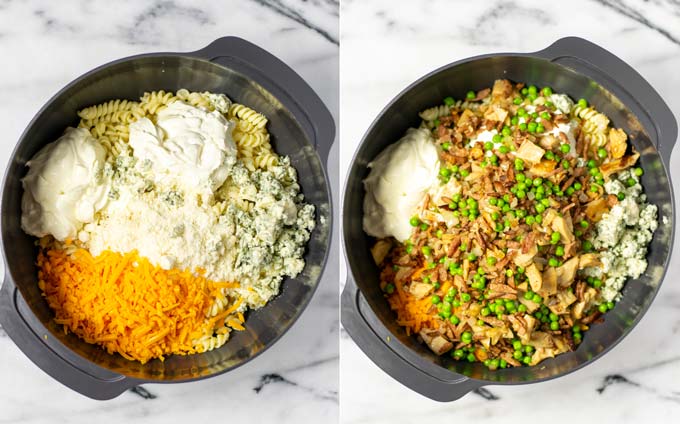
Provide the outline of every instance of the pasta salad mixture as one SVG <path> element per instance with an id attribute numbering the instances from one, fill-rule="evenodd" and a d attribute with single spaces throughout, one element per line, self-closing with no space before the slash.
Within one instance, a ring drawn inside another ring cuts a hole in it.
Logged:
<path id="1" fill-rule="evenodd" d="M 467 93 L 465 101 L 444 98 L 444 104 L 423 111 L 421 128 L 411 130 L 372 161 L 365 184 L 364 231 L 378 239 L 371 251 L 381 270 L 380 285 L 394 313 L 408 334 L 414 334 L 438 355 L 448 354 L 455 360 L 481 362 L 490 369 L 537 364 L 546 359 L 577 348 L 589 327 L 615 306 L 627 277 L 637 278 L 647 269 L 646 252 L 657 226 L 657 206 L 648 203 L 639 181 L 644 171 L 635 165 L 640 155 L 628 144 L 625 132 L 610 125 L 610 120 L 582 99 L 575 103 L 566 95 L 553 93 L 550 87 L 539 88 L 497 79 L 492 88 Z"/>
<path id="2" fill-rule="evenodd" d="M 174 93 L 161 91 L 147 93 L 138 101 L 114 100 L 80 110 L 78 128 L 67 128 L 63 136 L 41 149 L 27 164 L 29 168 L 23 182 L 22 227 L 26 233 L 38 237 L 39 284 L 60 325 L 90 343 L 96 343 L 131 360 L 143 362 L 173 354 L 189 354 L 211 350 L 225 344 L 232 330 L 243 330 L 246 309 L 262 307 L 278 293 L 283 276 L 296 276 L 304 268 L 303 252 L 315 224 L 315 206 L 304 203 L 296 173 L 287 158 L 273 152 L 265 116 L 244 105 L 231 102 L 225 95 L 181 89 Z"/>

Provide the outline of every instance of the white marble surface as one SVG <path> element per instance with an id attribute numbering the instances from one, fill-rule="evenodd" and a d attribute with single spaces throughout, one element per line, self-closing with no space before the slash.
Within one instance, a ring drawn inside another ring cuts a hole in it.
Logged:
<path id="1" fill-rule="evenodd" d="M 680 6 L 677 1 L 589 1 L 537 2 L 525 0 L 507 1 L 445 1 L 409 2 L 344 0 L 341 5 L 341 182 L 354 151 L 364 132 L 385 104 L 410 83 L 426 73 L 452 61 L 479 54 L 508 51 L 528 52 L 542 49 L 557 39 L 569 35 L 581 36 L 601 45 L 631 64 L 660 92 L 678 117 L 680 113 Z M 385 374 L 360 351 L 345 333 L 341 332 L 341 422 L 346 423 L 392 423 L 455 422 L 496 423 L 500 422 L 601 423 L 678 422 L 680 416 L 680 287 L 674 277 L 680 273 L 680 255 L 675 254 L 667 278 L 649 312 L 628 337 L 602 359 L 581 370 L 559 379 L 527 386 L 489 387 L 485 395 L 492 394 L 497 400 L 488 400 L 474 392 L 454 403 L 437 403 L 410 391 Z M 673 176 L 677 185 L 680 180 L 677 147 L 672 159 Z M 611 382 L 601 393 L 597 389 Z M 340 274 L 346 275 L 343 261 Z"/>
<path id="2" fill-rule="evenodd" d="M 236 35 L 249 40 L 268 50 L 289 64 L 309 82 L 338 118 L 338 37 L 337 0 L 254 0 L 198 1 L 187 0 L 111 2 L 106 0 L 52 1 L 0 0 L 0 91 L 4 100 L 0 104 L 0 121 L 4 130 L 0 141 L 0 162 L 4 168 L 15 143 L 28 122 L 46 100 L 67 83 L 93 67 L 124 56 L 155 51 L 192 51 L 203 47 L 220 36 Z M 338 380 L 337 245 L 322 283 L 307 310 L 286 336 L 256 360 L 228 374 L 200 382 L 172 385 L 147 385 L 143 387 L 156 398 L 147 400 L 135 392 L 128 392 L 109 402 L 99 402 L 85 398 L 56 383 L 28 360 L 0 329 L 0 423 L 110 423 L 129 422 L 162 423 L 254 420 L 258 422 L 338 422 Z M 329 170 L 337 187 L 337 166 L 336 162 Z M 336 143 L 332 157 L 338 156 Z"/>

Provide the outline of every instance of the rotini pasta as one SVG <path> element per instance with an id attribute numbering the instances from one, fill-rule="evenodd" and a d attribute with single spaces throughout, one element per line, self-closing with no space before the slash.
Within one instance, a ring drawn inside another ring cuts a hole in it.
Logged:
<path id="1" fill-rule="evenodd" d="M 162 91 L 145 92 L 139 101 L 115 100 L 85 108 L 77 113 L 81 118 L 78 127 L 87 129 L 106 149 L 109 154 L 114 157 L 128 151 L 126 144 L 129 140 L 129 125 L 142 118 L 147 118 L 156 123 L 157 113 L 173 102 L 182 101 L 193 106 L 221 113 L 234 123 L 233 138 L 237 146 L 239 158 L 243 158 L 245 166 L 251 171 L 258 169 L 266 169 L 278 163 L 278 156 L 273 151 L 270 144 L 270 136 L 266 129 L 267 117 L 243 104 L 233 104 L 225 95 L 207 92 L 191 92 L 186 89 L 180 89 L 175 93 Z"/>

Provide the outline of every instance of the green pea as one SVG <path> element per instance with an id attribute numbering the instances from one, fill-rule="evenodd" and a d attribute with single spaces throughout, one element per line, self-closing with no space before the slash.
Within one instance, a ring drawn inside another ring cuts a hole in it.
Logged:
<path id="1" fill-rule="evenodd" d="M 534 294 L 531 290 L 528 291 L 524 293 L 524 297 L 526 300 L 530 300 L 532 299 Z"/>
<path id="2" fill-rule="evenodd" d="M 540 304 L 542 301 L 543 300 L 541 296 L 536 293 L 534 293 L 531 300 L 535 303 L 536 303 Z"/>
<path id="3" fill-rule="evenodd" d="M 593 249 L 593 245 L 592 244 L 589 240 L 585 240 L 582 244 L 582 247 L 585 252 L 589 252 Z"/>
<path id="4" fill-rule="evenodd" d="M 557 247 L 555 253 L 558 256 L 563 257 L 565 253 L 565 251 L 564 246 L 561 246 L 561 245 Z"/>
<path id="5" fill-rule="evenodd" d="M 606 149 L 602 148 L 600 148 L 597 150 L 597 154 L 599 158 L 603 159 L 607 157 L 607 153 Z"/>
<path id="6" fill-rule="evenodd" d="M 532 85 L 531 84 L 528 88 L 528 93 L 531 94 L 537 94 L 538 91 L 536 86 Z"/>
<path id="7" fill-rule="evenodd" d="M 545 152 L 544 157 L 548 160 L 554 160 L 555 157 L 553 152 L 551 151 L 546 151 L 546 154 Z"/>
<path id="8" fill-rule="evenodd" d="M 389 293 L 387 294 L 392 294 L 394 292 L 395 288 L 395 287 L 392 283 L 388 283 L 385 287 L 385 292 Z"/>
<path id="9" fill-rule="evenodd" d="M 421 221 L 420 220 L 417 216 L 412 216 L 409 221 L 410 225 L 415 227 L 416 226 L 420 225 Z"/>
<path id="10" fill-rule="evenodd" d="M 559 262 L 556 258 L 552 257 L 548 260 L 548 262 L 549 266 L 554 267 L 555 267 L 559 266 Z"/>
<path id="11" fill-rule="evenodd" d="M 599 187 L 595 184 L 591 184 L 589 191 L 595 193 L 599 191 L 598 188 Z"/>
<path id="12" fill-rule="evenodd" d="M 600 279 L 594 279 L 592 284 L 594 288 L 600 288 L 603 284 L 602 280 Z"/>
<path id="13" fill-rule="evenodd" d="M 644 170 L 642 168 L 638 167 L 635 167 L 633 171 L 636 176 L 640 177 L 644 174 Z"/>
<path id="14" fill-rule="evenodd" d="M 460 359 L 464 357 L 465 356 L 465 352 L 461 349 L 457 349 L 452 352 L 452 354 L 453 358 L 458 359 Z"/>
<path id="15" fill-rule="evenodd" d="M 533 225 L 535 223 L 535 219 L 534 217 L 530 215 L 525 218 L 525 223 L 528 225 Z"/>
<path id="16" fill-rule="evenodd" d="M 577 182 L 573 184 L 574 189 L 577 190 L 581 190 L 583 186 L 582 185 L 581 183 Z"/>
<path id="17" fill-rule="evenodd" d="M 511 135 L 512 133 L 510 128 L 506 126 L 504 127 L 503 128 L 501 134 L 506 137 Z M 501 140 L 500 137 L 498 142 L 502 141 Z"/>
<path id="18" fill-rule="evenodd" d="M 514 115 L 511 119 L 511 123 L 513 126 L 517 126 L 519 123 L 519 117 L 515 116 Z"/>
<path id="19" fill-rule="evenodd" d="M 617 194 L 617 198 L 619 201 L 623 201 L 625 198 L 625 193 L 623 192 L 621 192 Z"/>
<path id="20" fill-rule="evenodd" d="M 575 333 L 580 333 L 581 330 L 580 325 L 576 324 L 572 327 L 572 331 Z"/>
<path id="21" fill-rule="evenodd" d="M 443 142 L 441 146 L 443 150 L 448 151 L 450 149 L 451 145 L 451 143 L 449 142 Z"/>
<path id="22" fill-rule="evenodd" d="M 541 133 L 545 131 L 545 128 L 542 124 L 538 124 L 536 127 L 536 131 L 537 133 Z"/>
<path id="23" fill-rule="evenodd" d="M 552 95 L 553 93 L 552 89 L 549 87 L 544 87 L 542 91 L 544 96 L 547 96 L 545 97 Z"/>
<path id="24" fill-rule="evenodd" d="M 610 310 L 614 308 L 615 304 L 613 303 L 615 302 L 609 301 L 606 304 L 608 309 Z"/>
<path id="25" fill-rule="evenodd" d="M 473 99 L 477 96 L 476 95 L 474 91 L 468 91 L 466 95 L 466 98 L 469 100 Z"/>
<path id="26" fill-rule="evenodd" d="M 451 170 L 443 167 L 443 168 L 440 169 L 439 174 L 443 177 L 450 177 L 451 174 Z"/>
<path id="27" fill-rule="evenodd" d="M 460 174 L 463 178 L 467 177 L 470 173 L 470 171 L 466 169 L 462 169 L 460 172 Z"/>
<path id="28" fill-rule="evenodd" d="M 591 169 L 596 167 L 597 165 L 597 163 L 592 159 L 591 159 L 587 161 L 587 167 Z"/>
<path id="29" fill-rule="evenodd" d="M 469 353 L 466 358 L 467 358 L 468 361 L 472 363 L 476 361 L 476 358 L 474 354 L 473 353 Z"/>
<path id="30" fill-rule="evenodd" d="M 571 146 L 568 144 L 561 144 L 560 147 L 560 151 L 565 154 L 570 152 L 569 151 L 571 150 Z"/>
<path id="31" fill-rule="evenodd" d="M 522 304 L 519 304 L 517 308 L 518 312 L 523 313 L 527 312 L 527 308 L 526 305 Z"/>
<path id="32" fill-rule="evenodd" d="M 470 343 L 472 340 L 472 335 L 470 332 L 466 331 L 461 334 L 461 341 L 465 343 Z"/>
<path id="33" fill-rule="evenodd" d="M 580 99 L 579 99 L 577 104 L 578 104 L 579 107 L 584 108 L 588 107 L 588 101 L 582 98 Z"/>
<path id="34" fill-rule="evenodd" d="M 516 97 L 513 101 L 514 104 L 516 105 L 520 105 L 522 103 L 522 99 L 520 97 Z"/>
<path id="35" fill-rule="evenodd" d="M 463 302 L 469 302 L 471 299 L 471 295 L 468 293 L 461 293 L 460 297 Z"/>
<path id="36" fill-rule="evenodd" d="M 529 122 L 527 126 L 527 130 L 531 133 L 536 132 L 537 124 L 536 122 Z"/>
<path id="37" fill-rule="evenodd" d="M 551 321 L 553 322 L 550 322 L 550 329 L 554 331 L 560 330 L 559 329 L 559 323 L 555 321 Z"/>
<path id="38" fill-rule="evenodd" d="M 637 183 L 634 178 L 630 177 L 626 180 L 626 185 L 629 187 L 633 187 Z"/>
<path id="39" fill-rule="evenodd" d="M 551 242 L 556 243 L 560 240 L 561 236 L 559 232 L 556 231 L 551 234 Z"/>
<path id="40" fill-rule="evenodd" d="M 486 141 L 483 146 L 484 150 L 492 150 L 493 148 L 493 143 L 490 141 Z"/>
<path id="41" fill-rule="evenodd" d="M 522 88 L 520 92 L 521 92 L 522 95 L 526 96 L 528 94 L 528 90 L 525 86 L 524 88 Z"/>
<path id="42" fill-rule="evenodd" d="M 455 103 L 455 101 L 452 96 L 451 98 L 450 96 L 443 99 L 444 103 L 448 106 L 453 106 Z"/>
<path id="43" fill-rule="evenodd" d="M 545 206 L 541 203 L 537 203 L 535 206 L 535 208 L 536 212 L 541 213 L 545 211 Z"/>
<path id="44" fill-rule="evenodd" d="M 518 158 L 516 158 L 514 162 L 515 169 L 519 171 L 522 171 L 524 168 L 524 163 L 522 159 Z"/>
<path id="45" fill-rule="evenodd" d="M 607 305 L 605 304 L 601 304 L 598 306 L 598 310 L 602 313 L 606 313 L 608 310 Z"/>
<path id="46" fill-rule="evenodd" d="M 488 265 L 493 266 L 496 264 L 497 260 L 497 258 L 493 256 L 488 256 L 486 260 Z"/>
<path id="47" fill-rule="evenodd" d="M 518 126 L 521 131 L 526 131 L 527 129 L 527 124 L 525 123 L 520 123 L 519 126 Z"/>
<path id="48" fill-rule="evenodd" d="M 467 259 L 472 262 L 473 260 L 474 262 L 477 258 L 477 257 L 474 253 L 470 253 L 469 255 L 468 253 Z"/>
<path id="49" fill-rule="evenodd" d="M 451 318 L 450 316 L 449 320 L 452 324 L 457 325 L 460 323 L 460 319 L 455 315 L 451 315 Z"/>
<path id="50" fill-rule="evenodd" d="M 423 231 L 427 230 L 429 227 L 430 226 L 426 223 L 421 223 L 420 225 L 420 229 Z"/>
<path id="51" fill-rule="evenodd" d="M 431 303 L 436 305 L 440 303 L 441 299 L 438 295 L 433 295 L 431 298 Z"/>
<path id="52" fill-rule="evenodd" d="M 546 120 L 550 120 L 551 117 L 549 112 L 545 111 L 540 114 L 541 118 Z"/>

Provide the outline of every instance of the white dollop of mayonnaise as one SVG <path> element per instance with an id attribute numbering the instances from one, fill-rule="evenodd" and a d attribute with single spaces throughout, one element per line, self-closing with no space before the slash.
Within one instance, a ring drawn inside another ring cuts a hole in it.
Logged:
<path id="1" fill-rule="evenodd" d="M 499 132 L 496 130 L 490 130 L 486 130 L 481 131 L 472 137 L 468 143 L 468 147 L 473 147 L 477 143 L 483 143 L 493 141 L 493 137 Z M 494 149 L 499 148 L 503 143 L 494 143 Z"/>
<path id="2" fill-rule="evenodd" d="M 232 124 L 216 111 L 211 112 L 177 101 L 158 113 L 157 126 L 145 117 L 131 124 L 129 143 L 133 149 L 133 156 L 137 158 L 141 164 L 148 160 L 158 182 L 174 184 L 192 191 L 211 194 L 224 183 L 236 157 L 236 146 L 231 136 Z"/>
<path id="3" fill-rule="evenodd" d="M 555 137 L 559 140 L 561 140 L 559 137 L 559 133 L 562 132 L 566 135 L 568 140 L 571 147 L 571 153 L 576 152 L 576 146 L 575 131 L 578 126 L 578 122 L 576 120 L 572 120 L 567 123 L 561 123 L 556 126 L 551 130 L 545 133 L 545 135 L 551 135 Z"/>
<path id="4" fill-rule="evenodd" d="M 367 234 L 380 238 L 391 236 L 402 242 L 409 238 L 412 230 L 409 220 L 414 214 L 418 205 L 432 185 L 436 183 L 440 166 L 437 148 L 428 129 L 418 129 L 410 128 L 403 138 L 386 148 L 368 166 L 371 170 L 364 182 L 365 189 L 363 227 Z"/>
<path id="5" fill-rule="evenodd" d="M 75 238 L 79 229 L 85 224 L 93 221 L 95 214 L 107 204 L 110 182 L 104 179 L 102 174 L 106 156 L 105 148 L 96 141 L 86 129 L 67 128 L 63 136 L 42 148 L 27 164 L 29 171 L 22 181 L 23 189 L 21 226 L 26 233 L 39 237 L 50 235 L 60 241 Z"/>

